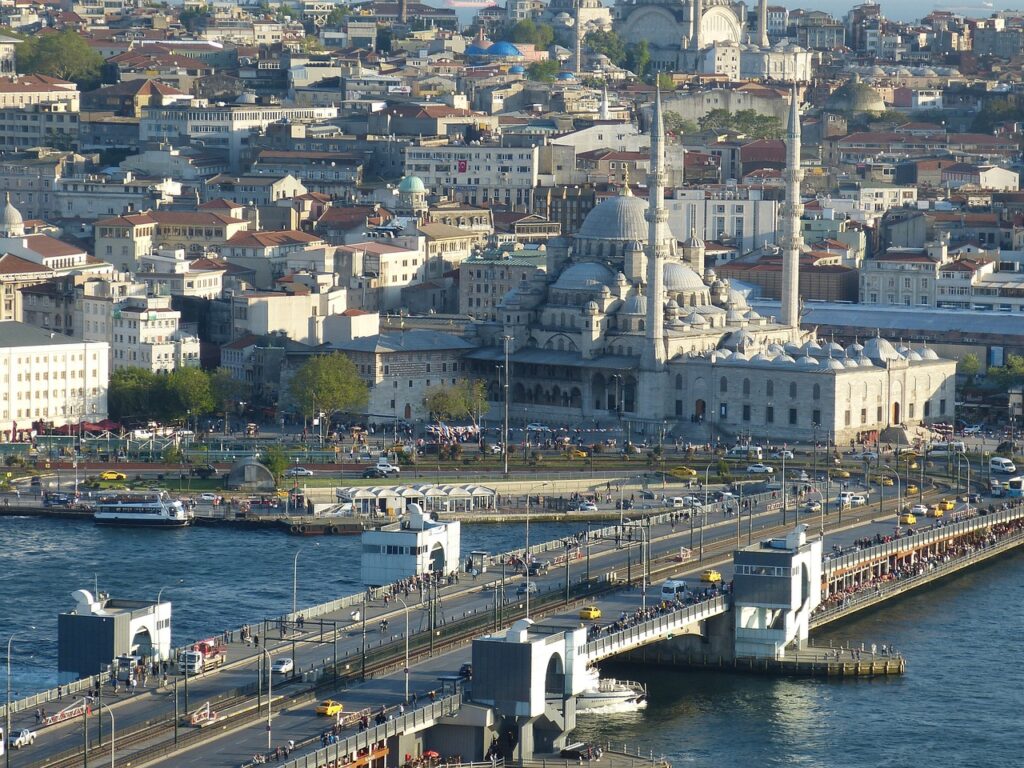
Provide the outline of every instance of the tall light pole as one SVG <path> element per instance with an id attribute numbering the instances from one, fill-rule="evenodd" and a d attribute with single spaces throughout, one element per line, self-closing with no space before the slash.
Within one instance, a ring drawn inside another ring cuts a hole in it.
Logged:
<path id="1" fill-rule="evenodd" d="M 971 465 L 969 459 L 966 460 L 967 471 L 967 505 L 966 510 L 969 515 L 970 512 L 970 501 Z M 958 452 L 954 455 L 957 461 L 958 472 L 961 465 L 966 459 L 962 453 Z"/>
<path id="2" fill-rule="evenodd" d="M 509 362 L 510 350 L 510 345 L 514 337 L 506 335 L 502 337 L 504 348 L 504 360 L 505 364 L 504 375 L 504 398 L 503 402 L 504 410 L 503 437 L 503 472 L 506 478 L 509 473 L 508 459 L 509 455 L 509 402 L 510 390 L 509 386 L 510 378 L 510 366 Z"/>
<path id="3" fill-rule="evenodd" d="M 898 471 L 887 465 L 883 465 L 879 469 L 891 472 L 894 476 L 896 481 L 897 495 L 897 507 L 896 511 L 897 519 L 897 527 L 899 527 L 899 519 L 902 507 L 902 490 L 901 480 Z"/>
<path id="4" fill-rule="evenodd" d="M 302 550 L 301 545 L 298 550 L 295 552 L 293 560 L 293 580 L 292 611 L 293 617 L 297 610 L 297 566 L 298 558 Z M 318 542 L 313 545 L 319 548 L 319 544 Z"/>
<path id="5" fill-rule="evenodd" d="M 550 482 L 545 481 L 527 490 L 526 504 L 525 537 L 524 564 L 526 573 L 525 590 L 525 610 L 526 618 L 529 619 L 530 613 L 530 554 L 529 533 L 530 511 L 530 496 L 533 490 L 547 486 Z"/>
<path id="6" fill-rule="evenodd" d="M 409 658 L 409 633 L 410 629 L 409 622 L 409 610 L 407 605 L 401 597 L 395 597 L 402 604 L 405 616 L 404 659 L 405 702 L 409 702 L 410 661 Z"/>
<path id="7" fill-rule="evenodd" d="M 115 754 L 116 726 L 114 714 L 108 704 L 98 703 L 97 706 L 100 711 L 99 716 L 101 719 L 103 710 L 107 711 L 111 721 L 110 758 L 110 767 L 115 768 Z"/>
<path id="8" fill-rule="evenodd" d="M 272 658 L 266 646 L 266 638 L 264 638 L 264 645 L 259 648 L 266 657 L 267 663 L 267 673 L 268 695 L 267 700 L 268 704 L 267 721 L 267 749 L 270 750 L 272 746 L 272 680 L 273 676 L 272 669 Z"/>
<path id="9" fill-rule="evenodd" d="M 645 549 L 648 540 L 645 537 L 646 532 L 641 522 L 627 522 L 627 527 L 635 528 L 641 533 L 641 561 L 642 583 L 642 608 L 646 610 L 647 571 L 645 565 Z"/>

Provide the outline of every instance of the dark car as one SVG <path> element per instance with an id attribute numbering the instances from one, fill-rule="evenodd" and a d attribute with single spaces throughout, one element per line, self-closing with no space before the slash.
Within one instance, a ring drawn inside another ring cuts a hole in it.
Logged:
<path id="1" fill-rule="evenodd" d="M 467 680 L 471 680 L 473 676 L 473 668 L 472 664 L 467 662 L 467 663 L 462 664 L 459 670 L 459 677 Z"/>
<path id="2" fill-rule="evenodd" d="M 216 468 L 211 463 L 199 466 L 193 466 L 190 470 L 191 475 L 204 479 L 208 479 L 215 476 L 217 472 Z"/>
<path id="3" fill-rule="evenodd" d="M 30 485 L 35 486 L 40 486 L 42 482 L 41 477 L 37 475 L 31 477 Z"/>
<path id="4" fill-rule="evenodd" d="M 377 467 L 371 467 L 363 471 L 362 476 L 364 478 L 384 478 L 388 476 L 385 471 Z"/>
<path id="5" fill-rule="evenodd" d="M 549 571 L 549 563 L 546 561 L 535 561 L 530 563 L 529 568 L 530 575 L 533 576 L 546 575 Z"/>

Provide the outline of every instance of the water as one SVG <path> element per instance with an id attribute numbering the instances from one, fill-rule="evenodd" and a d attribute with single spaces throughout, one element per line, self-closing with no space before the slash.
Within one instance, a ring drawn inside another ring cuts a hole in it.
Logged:
<path id="1" fill-rule="evenodd" d="M 605 674 L 647 683 L 651 701 L 643 712 L 580 719 L 574 739 L 633 744 L 667 757 L 674 766 L 827 766 L 831 768 L 907 768 L 927 765 L 998 768 L 1022 765 L 1019 713 L 1024 702 L 1024 668 L 1020 663 L 1021 638 L 1024 634 L 1024 554 L 1019 551 L 815 635 L 818 643 L 854 641 L 891 643 L 908 658 L 905 677 L 854 681 L 783 679 L 701 672 L 681 672 L 628 665 L 606 667 Z"/>
<path id="2" fill-rule="evenodd" d="M 0 519 L 0 569 L 4 576 L 4 605 L 0 615 L 0 644 L 17 632 L 12 648 L 12 689 L 24 694 L 56 685 L 57 615 L 74 607 L 70 593 L 78 589 L 99 589 L 119 598 L 156 599 L 159 593 L 173 604 L 173 645 L 177 645 L 266 617 L 291 611 L 293 558 L 298 550 L 298 606 L 317 604 L 359 591 L 359 537 L 330 536 L 307 539 L 290 536 L 276 530 L 252 530 L 202 526 L 176 530 L 158 530 L 97 527 L 92 522 L 5 517 Z M 526 535 L 523 524 L 495 525 L 463 525 L 462 553 L 479 549 L 494 553 L 522 547 Z M 531 523 L 531 543 L 563 537 L 579 527 L 553 523 Z M 6 666 L 0 661 L 0 685 L 6 686 Z"/>

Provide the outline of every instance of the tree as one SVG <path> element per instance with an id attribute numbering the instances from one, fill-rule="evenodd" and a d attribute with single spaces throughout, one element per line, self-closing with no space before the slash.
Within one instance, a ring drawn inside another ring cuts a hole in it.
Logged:
<path id="1" fill-rule="evenodd" d="M 336 5 L 328 15 L 326 19 L 326 25 L 332 27 L 341 26 L 350 13 L 348 6 Z"/>
<path id="2" fill-rule="evenodd" d="M 424 398 L 424 405 L 430 413 L 432 419 L 438 420 L 469 418 L 476 425 L 480 416 L 487 408 L 486 384 L 481 380 L 463 380 L 455 385 L 439 385 L 429 389 Z"/>
<path id="3" fill-rule="evenodd" d="M 376 51 L 381 54 L 387 54 L 391 53 L 393 41 L 393 33 L 390 27 L 378 27 L 376 37 Z"/>
<path id="4" fill-rule="evenodd" d="M 220 367 L 210 374 L 210 385 L 211 393 L 214 403 L 214 410 L 225 411 L 233 404 L 247 397 L 248 388 L 246 384 L 234 378 L 226 368 Z"/>
<path id="5" fill-rule="evenodd" d="M 289 467 L 289 458 L 282 447 L 276 444 L 271 444 L 262 451 L 260 455 L 260 461 L 271 472 L 275 479 L 275 481 L 279 481 L 283 474 Z"/>
<path id="6" fill-rule="evenodd" d="M 588 33 L 584 38 L 584 42 L 589 49 L 596 54 L 602 54 L 606 56 L 617 66 L 622 66 L 626 58 L 626 48 L 620 36 L 612 30 L 607 31 L 595 30 Z"/>
<path id="7" fill-rule="evenodd" d="M 549 82 L 554 81 L 561 68 L 558 60 L 551 60 L 539 61 L 531 63 L 527 69 L 527 75 L 530 80 L 541 82 Z"/>
<path id="8" fill-rule="evenodd" d="M 683 119 L 677 112 L 671 111 L 666 111 L 663 115 L 664 124 L 666 131 L 678 136 L 691 133 L 695 133 L 699 130 L 697 124 L 692 121 Z"/>
<path id="9" fill-rule="evenodd" d="M 671 92 L 675 90 L 675 82 L 671 74 L 665 73 L 659 73 L 656 78 L 656 84 L 661 90 Z"/>
<path id="10" fill-rule="evenodd" d="M 58 33 L 34 36 L 19 44 L 16 49 L 17 71 L 27 74 L 42 74 L 75 82 L 82 91 L 92 90 L 99 85 L 103 60 L 101 56 L 89 46 L 81 36 L 70 29 Z"/>
<path id="11" fill-rule="evenodd" d="M 525 19 L 518 22 L 506 31 L 505 38 L 513 43 L 533 44 L 537 50 L 548 49 L 554 40 L 554 32 L 550 26 L 543 24 L 535 24 L 531 19 Z"/>
<path id="12" fill-rule="evenodd" d="M 972 125 L 972 130 L 976 132 L 991 133 L 995 126 L 1004 122 L 1021 120 L 1021 109 L 1005 99 L 996 99 L 987 102 L 976 115 Z"/>
<path id="13" fill-rule="evenodd" d="M 160 403 L 161 408 L 166 418 L 173 420 L 185 418 L 187 414 L 200 415 L 213 411 L 216 405 L 214 399 L 208 374 L 198 368 L 183 367 L 173 370 L 164 377 Z"/>
<path id="14" fill-rule="evenodd" d="M 147 369 L 134 367 L 116 369 L 111 375 L 108 387 L 108 408 L 111 418 L 118 421 L 126 419 L 146 417 L 152 413 L 152 397 L 158 385 L 157 376 Z"/>
<path id="15" fill-rule="evenodd" d="M 720 132 L 734 132 L 758 139 L 780 138 L 783 134 L 782 122 L 776 117 L 762 115 L 753 110 L 742 110 L 734 112 L 724 109 L 713 109 L 699 120 L 701 130 Z"/>
<path id="16" fill-rule="evenodd" d="M 957 362 L 957 373 L 964 375 L 970 382 L 980 373 L 981 369 L 979 358 L 974 353 L 967 353 Z"/>
<path id="17" fill-rule="evenodd" d="M 988 375 L 1000 388 L 1005 389 L 1017 384 L 1024 383 L 1024 356 L 1009 354 L 1006 359 L 1005 365 L 996 367 L 995 366 L 988 368 Z"/>
<path id="18" fill-rule="evenodd" d="M 297 370 L 290 384 L 290 392 L 300 412 L 306 416 L 312 416 L 321 411 L 326 413 L 341 412 L 352 412 L 365 408 L 369 395 L 367 386 L 360 377 L 354 364 L 345 354 L 337 352 L 331 354 L 312 357 Z"/>
<path id="19" fill-rule="evenodd" d="M 646 73 L 650 63 L 650 56 L 648 44 L 646 40 L 642 40 L 639 44 L 633 44 L 627 47 L 626 52 L 626 58 L 624 64 L 625 68 L 642 78 Z"/>

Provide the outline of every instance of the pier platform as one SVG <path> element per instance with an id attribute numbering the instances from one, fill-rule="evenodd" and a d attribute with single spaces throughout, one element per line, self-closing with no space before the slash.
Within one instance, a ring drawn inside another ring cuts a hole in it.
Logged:
<path id="1" fill-rule="evenodd" d="M 796 651 L 788 651 L 783 659 L 745 657 L 729 658 L 704 654 L 686 654 L 666 652 L 664 647 L 648 646 L 629 655 L 629 662 L 634 663 L 664 665 L 673 667 L 798 677 L 850 677 L 861 678 L 905 674 L 907 661 L 900 654 L 892 655 L 860 650 L 809 647 Z"/>

